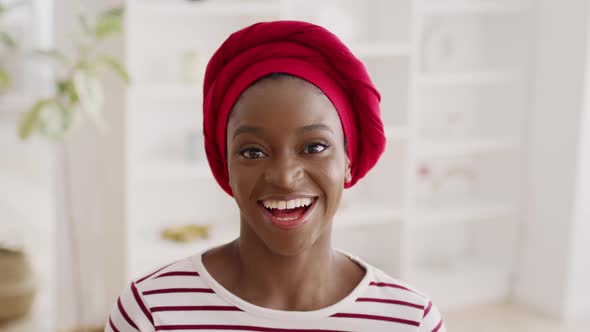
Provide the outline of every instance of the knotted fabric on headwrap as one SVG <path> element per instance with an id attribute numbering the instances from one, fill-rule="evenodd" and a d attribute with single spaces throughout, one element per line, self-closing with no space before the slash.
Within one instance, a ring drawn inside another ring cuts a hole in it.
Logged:
<path id="1" fill-rule="evenodd" d="M 205 148 L 209 164 L 216 180 L 227 193 L 233 195 L 229 183 L 226 152 L 226 131 L 229 114 L 237 99 L 248 87 L 259 79 L 273 73 L 282 73 L 292 75 L 308 81 L 321 89 L 330 100 L 337 110 L 347 142 L 347 153 L 351 163 L 352 180 L 345 184 L 346 188 L 351 187 L 375 165 L 385 148 L 386 141 L 380 113 L 380 95 L 370 78 L 366 68 L 336 36 L 322 27 L 305 22 L 293 21 L 274 21 L 257 23 L 232 33 L 214 54 L 208 64 L 205 75 L 203 91 L 204 125 Z"/>

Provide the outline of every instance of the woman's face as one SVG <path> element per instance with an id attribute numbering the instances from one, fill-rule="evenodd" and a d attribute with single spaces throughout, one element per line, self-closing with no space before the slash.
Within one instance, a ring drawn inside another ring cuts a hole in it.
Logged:
<path id="1" fill-rule="evenodd" d="M 295 255 L 311 247 L 318 241 L 329 241 L 331 229 L 330 224 L 339 204 L 345 182 L 350 181 L 342 128 L 337 112 L 327 97 L 313 85 L 300 78 L 284 77 L 263 79 L 246 90 L 235 104 L 227 126 L 227 154 L 230 185 L 241 213 L 242 228 L 252 234 L 274 253 L 285 255 Z"/>

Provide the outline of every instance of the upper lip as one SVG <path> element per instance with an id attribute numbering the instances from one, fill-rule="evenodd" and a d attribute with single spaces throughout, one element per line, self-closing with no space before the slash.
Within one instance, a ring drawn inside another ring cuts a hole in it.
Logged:
<path id="1" fill-rule="evenodd" d="M 287 201 L 296 199 L 307 198 L 313 198 L 317 197 L 317 195 L 309 194 L 291 194 L 289 195 L 272 195 L 266 196 L 259 201 L 263 201 L 268 200 Z"/>

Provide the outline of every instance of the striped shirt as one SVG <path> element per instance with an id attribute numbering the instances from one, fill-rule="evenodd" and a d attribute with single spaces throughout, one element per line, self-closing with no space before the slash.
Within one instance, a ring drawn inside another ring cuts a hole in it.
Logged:
<path id="1" fill-rule="evenodd" d="M 347 255 L 366 269 L 364 278 L 349 295 L 334 305 L 315 311 L 285 311 L 263 308 L 247 302 L 231 293 L 217 282 L 205 269 L 201 259 L 203 254 L 198 254 L 173 263 L 130 283 L 119 297 L 106 324 L 105 332 L 158 331 L 252 331 L 271 332 L 296 331 L 300 332 L 313 331 L 319 332 L 348 331 L 357 331 L 442 332 L 446 331 L 439 311 L 428 298 L 406 284 L 391 277 L 382 271 L 353 256 Z"/>

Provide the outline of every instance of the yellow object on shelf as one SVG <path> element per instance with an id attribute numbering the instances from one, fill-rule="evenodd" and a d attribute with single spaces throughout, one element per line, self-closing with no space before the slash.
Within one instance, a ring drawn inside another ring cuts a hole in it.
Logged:
<path id="1" fill-rule="evenodd" d="M 178 226 L 174 226 L 166 228 L 162 231 L 161 236 L 165 239 L 177 242 L 188 242 L 209 237 L 210 225 L 206 225 L 188 224 L 189 225 Z"/>

